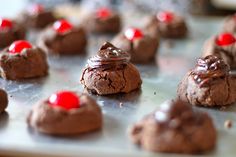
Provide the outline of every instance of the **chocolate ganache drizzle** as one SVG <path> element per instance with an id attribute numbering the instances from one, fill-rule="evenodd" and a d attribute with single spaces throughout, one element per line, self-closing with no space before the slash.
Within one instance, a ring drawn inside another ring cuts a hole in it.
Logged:
<path id="1" fill-rule="evenodd" d="M 230 70 L 227 64 L 224 63 L 224 61 L 216 56 L 212 55 L 210 55 L 203 58 L 199 58 L 195 67 L 192 71 L 190 75 L 192 75 L 195 82 L 200 85 L 200 87 L 206 86 L 212 81 L 217 78 L 222 78 L 228 75 L 229 75 L 229 70 Z"/>
<path id="2" fill-rule="evenodd" d="M 129 53 L 125 52 L 124 51 L 120 49 L 115 47 L 115 46 L 108 42 L 105 42 L 100 49 L 96 55 L 92 57 L 88 60 L 88 66 L 91 68 L 106 68 L 119 67 L 120 65 L 124 65 L 128 63 L 130 61 L 130 57 Z"/>

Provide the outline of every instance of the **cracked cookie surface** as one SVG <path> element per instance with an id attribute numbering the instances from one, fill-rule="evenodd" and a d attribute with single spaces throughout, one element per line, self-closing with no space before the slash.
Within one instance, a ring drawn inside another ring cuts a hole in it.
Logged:
<path id="1" fill-rule="evenodd" d="M 97 55 L 89 59 L 87 67 L 84 70 L 81 77 L 81 82 L 84 86 L 85 89 L 92 93 L 102 95 L 112 94 L 119 93 L 127 93 L 140 88 L 142 82 L 140 76 L 139 72 L 133 64 L 129 63 L 129 58 L 130 58 L 129 54 L 115 47 L 109 43 L 105 43 L 101 48 Z"/>

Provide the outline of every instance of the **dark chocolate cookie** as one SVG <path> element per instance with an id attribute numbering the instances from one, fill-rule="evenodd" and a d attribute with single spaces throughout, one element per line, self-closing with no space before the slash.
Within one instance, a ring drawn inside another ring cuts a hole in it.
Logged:
<path id="1" fill-rule="evenodd" d="M 44 28 L 50 24 L 57 20 L 57 18 L 55 17 L 53 12 L 49 9 L 44 8 L 42 5 L 36 4 L 31 6 L 21 13 L 20 14 L 18 20 L 18 21 L 24 25 L 29 28 L 39 29 L 43 29 Z"/>
<path id="2" fill-rule="evenodd" d="M 0 48 L 3 48 L 10 45 L 10 44 L 16 40 L 24 39 L 25 37 L 25 28 L 20 24 L 15 21 L 13 21 L 9 19 L 4 18 L 0 18 Z"/>
<path id="3" fill-rule="evenodd" d="M 8 96 L 6 92 L 2 89 L 0 89 L 0 113 L 4 112 L 8 105 Z"/>
<path id="4" fill-rule="evenodd" d="M 181 38 L 186 37 L 187 33 L 188 33 L 188 29 L 185 21 L 184 18 L 171 12 L 165 11 L 167 12 L 159 12 L 157 15 L 153 16 L 150 17 L 147 24 L 146 25 L 146 29 L 150 30 L 155 32 L 155 31 L 159 32 L 160 35 L 165 38 Z"/>
<path id="5" fill-rule="evenodd" d="M 15 80 L 30 78 L 40 77 L 44 76 L 48 74 L 48 65 L 46 55 L 44 51 L 39 48 L 32 45 L 28 42 L 27 41 L 19 40 L 20 41 L 16 41 L 13 43 L 8 47 L 1 51 L 0 56 L 0 74 L 4 79 Z"/>
<path id="6" fill-rule="evenodd" d="M 193 111 L 190 105 L 186 103 L 179 100 L 171 100 L 173 101 L 168 101 L 161 105 L 160 109 L 144 117 L 141 121 L 137 123 L 131 128 L 130 133 L 130 137 L 133 143 L 140 145 L 143 148 L 150 151 L 159 152 L 175 153 L 194 154 L 206 152 L 211 150 L 215 148 L 217 138 L 217 134 L 215 128 L 211 119 L 208 114 L 198 111 Z"/>
<path id="7" fill-rule="evenodd" d="M 236 78 L 235 78 L 229 74 L 229 69 L 228 65 L 224 63 L 224 61 L 216 56 L 211 55 L 204 58 L 198 59 L 197 63 L 194 69 L 190 70 L 184 77 L 180 83 L 178 87 L 177 93 L 180 99 L 184 101 L 188 102 L 193 105 L 208 106 L 212 107 L 213 106 L 222 106 L 231 104 L 236 101 Z"/>
<path id="8" fill-rule="evenodd" d="M 121 19 L 119 14 L 114 11 L 109 9 L 110 8 L 99 8 L 99 9 L 92 13 L 88 15 L 88 17 L 82 22 L 84 26 L 89 32 L 96 33 L 117 33 L 120 31 L 121 27 Z"/>
<path id="9" fill-rule="evenodd" d="M 106 41 L 95 56 L 91 57 L 88 61 L 88 65 L 83 71 L 81 78 L 81 84 L 85 86 L 83 87 L 90 92 L 101 95 L 121 93 L 127 93 L 140 88 L 142 83 L 139 72 L 133 64 L 129 63 L 130 55 L 122 50 L 115 47 Z"/>
<path id="10" fill-rule="evenodd" d="M 131 54 L 131 62 L 136 63 L 149 63 L 154 60 L 156 54 L 159 46 L 159 42 L 158 35 L 154 33 L 155 34 L 149 33 L 151 32 L 146 32 L 136 28 L 130 28 L 125 31 L 117 35 L 111 42 L 119 48 Z"/>
<path id="11" fill-rule="evenodd" d="M 43 31 L 40 36 L 38 40 L 38 44 L 40 48 L 41 48 L 46 52 L 50 54 L 67 55 L 80 54 L 84 54 L 86 50 L 87 42 L 87 40 L 86 33 L 82 27 L 77 27 L 72 25 L 72 24 L 65 20 L 60 20 L 55 22 L 52 26 L 50 26 Z"/>
<path id="12" fill-rule="evenodd" d="M 69 91 L 60 91 L 55 94 L 51 95 L 48 99 L 40 101 L 33 107 L 29 114 L 27 118 L 27 122 L 29 126 L 39 132 L 47 134 L 64 136 L 73 135 L 79 135 L 79 134 L 101 129 L 102 125 L 102 115 L 101 110 L 97 103 L 92 98 L 85 94 L 77 94 L 73 92 Z"/>
<path id="13" fill-rule="evenodd" d="M 215 55 L 223 59 L 225 63 L 227 63 L 230 67 L 230 69 L 236 69 L 236 39 L 233 34 L 229 33 L 221 33 L 216 36 L 212 37 L 206 41 L 203 50 L 203 57 L 206 56 L 211 55 Z"/>

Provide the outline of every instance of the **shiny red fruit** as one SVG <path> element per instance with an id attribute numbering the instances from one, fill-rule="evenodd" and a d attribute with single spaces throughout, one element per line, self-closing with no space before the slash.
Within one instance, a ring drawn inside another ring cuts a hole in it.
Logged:
<path id="1" fill-rule="evenodd" d="M 9 46 L 9 52 L 12 53 L 21 53 L 23 49 L 33 48 L 32 47 L 32 45 L 27 41 L 23 40 L 19 40 L 14 42 Z"/>
<path id="2" fill-rule="evenodd" d="M 225 33 L 218 35 L 218 37 L 216 39 L 216 44 L 220 46 L 225 46 L 235 43 L 236 41 L 235 37 L 230 33 Z"/>
<path id="3" fill-rule="evenodd" d="M 13 25 L 11 20 L 4 18 L 0 18 L 0 30 L 2 30 L 11 29 Z"/>
<path id="4" fill-rule="evenodd" d="M 130 40 L 130 41 L 134 41 L 136 39 L 144 37 L 143 36 L 143 34 L 141 30 L 136 28 L 130 28 L 126 30 L 125 33 L 126 38 Z"/>
<path id="5" fill-rule="evenodd" d="M 66 20 L 60 20 L 56 21 L 53 25 L 54 30 L 55 30 L 59 33 L 63 34 L 69 31 L 73 28 L 73 25 Z"/>
<path id="6" fill-rule="evenodd" d="M 102 19 L 106 19 L 111 16 L 112 13 L 110 9 L 108 8 L 101 8 L 97 10 L 96 15 L 97 17 Z"/>
<path id="7" fill-rule="evenodd" d="M 162 22 L 168 23 L 172 22 L 174 18 L 174 14 L 172 12 L 166 11 L 161 11 L 163 12 L 159 12 L 157 15 L 157 19 Z"/>
<path id="8" fill-rule="evenodd" d="M 65 109 L 68 110 L 75 108 L 79 108 L 80 107 L 80 103 L 79 98 L 74 92 L 68 91 L 61 91 L 51 95 L 48 100 L 49 104 L 53 106 L 57 106 Z"/>
<path id="9" fill-rule="evenodd" d="M 39 4 L 34 4 L 36 5 L 32 5 L 29 9 L 29 12 L 33 14 L 37 14 L 43 12 L 44 11 L 44 7 L 43 6 Z"/>

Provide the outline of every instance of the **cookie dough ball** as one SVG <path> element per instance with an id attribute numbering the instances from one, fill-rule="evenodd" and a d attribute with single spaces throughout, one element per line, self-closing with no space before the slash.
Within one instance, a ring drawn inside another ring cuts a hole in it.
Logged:
<path id="1" fill-rule="evenodd" d="M 236 79 L 229 74 L 229 69 L 228 65 L 224 63 L 224 61 L 216 56 L 211 55 L 204 58 L 198 59 L 195 68 L 191 70 L 185 75 L 183 79 L 180 83 L 178 87 L 177 93 L 180 99 L 194 105 L 213 107 L 214 106 L 222 106 L 231 104 L 236 101 L 236 87 L 235 83 Z"/>
<path id="2" fill-rule="evenodd" d="M 95 11 L 89 14 L 88 16 L 83 22 L 84 27 L 90 32 L 95 33 L 103 33 L 107 34 L 112 33 L 117 33 L 120 31 L 121 27 L 121 19 L 119 14 L 113 10 L 112 10 L 108 8 L 100 8 Z"/>
<path id="3" fill-rule="evenodd" d="M 4 112 L 8 105 L 8 97 L 6 92 L 2 89 L 0 89 L 0 113 Z"/>
<path id="4" fill-rule="evenodd" d="M 21 25 L 15 21 L 5 18 L 0 18 L 0 48 L 3 48 L 10 45 L 10 44 L 16 40 L 24 39 L 25 37 L 25 28 Z"/>
<path id="5" fill-rule="evenodd" d="M 50 26 L 43 31 L 40 36 L 38 40 L 38 44 L 40 48 L 41 48 L 46 52 L 50 54 L 65 55 L 83 54 L 86 50 L 87 40 L 86 34 L 83 28 L 74 26 L 69 22 L 66 20 L 58 20 L 51 26 Z"/>
<path id="6" fill-rule="evenodd" d="M 223 27 L 223 31 L 226 32 L 230 32 L 234 34 L 236 33 L 236 14 L 229 16 L 225 19 Z"/>
<path id="7" fill-rule="evenodd" d="M 180 16 L 168 11 L 162 11 L 163 12 L 159 12 L 157 15 L 153 16 L 150 17 L 147 24 L 146 23 L 146 28 L 153 31 L 158 31 L 161 36 L 165 38 L 181 38 L 186 37 L 186 36 L 188 32 L 187 26 L 185 20 L 182 16 Z"/>
<path id="8" fill-rule="evenodd" d="M 152 34 L 149 32 L 142 31 L 141 29 L 135 28 L 128 28 L 123 32 L 117 35 L 111 42 L 119 48 L 131 54 L 131 62 L 136 63 L 149 63 L 154 60 L 156 54 L 159 46 L 159 40 L 157 35 L 156 34 Z"/>
<path id="9" fill-rule="evenodd" d="M 92 57 L 88 60 L 88 66 L 83 70 L 81 78 L 81 83 L 87 91 L 95 94 L 104 95 L 122 93 L 128 93 L 132 91 L 140 88 L 142 83 L 139 72 L 134 65 L 129 62 L 130 55 L 124 51 L 115 47 L 115 46 L 110 43 L 106 42 L 102 46 L 96 55 Z"/>
<path id="10" fill-rule="evenodd" d="M 82 133 L 85 133 L 96 130 L 101 129 L 102 125 L 102 115 L 101 110 L 97 103 L 89 96 L 85 94 L 79 94 L 69 91 L 60 91 L 56 93 L 51 95 L 48 99 L 40 101 L 33 107 L 28 116 L 27 119 L 28 126 L 39 132 L 47 134 L 56 135 L 66 136 L 73 135 L 78 135 Z"/>
<path id="11" fill-rule="evenodd" d="M 37 47 L 32 45 L 27 41 L 22 40 L 18 40 L 18 41 L 13 42 L 10 46 L 1 51 L 0 56 L 0 74 L 2 78 L 10 80 L 16 80 L 46 76 L 48 73 L 48 65 L 46 55 L 43 50 Z"/>
<path id="12" fill-rule="evenodd" d="M 151 151 L 158 152 L 175 153 L 194 154 L 206 152 L 211 150 L 215 148 L 217 138 L 217 134 L 215 128 L 211 119 L 208 114 L 198 111 L 193 111 L 190 105 L 186 103 L 179 100 L 171 100 L 173 101 L 168 101 L 161 105 L 160 109 L 144 117 L 141 121 L 137 123 L 131 128 L 130 133 L 130 138 L 132 142 L 139 145 L 144 149 Z"/>
<path id="13" fill-rule="evenodd" d="M 212 37 L 206 41 L 203 50 L 203 57 L 210 55 L 215 55 L 223 59 L 224 62 L 230 66 L 230 69 L 236 69 L 236 39 L 233 34 L 229 33 L 221 33 L 216 36 Z"/>
<path id="14" fill-rule="evenodd" d="M 44 6 L 39 4 L 34 4 L 26 9 L 26 10 L 19 14 L 18 20 L 28 28 L 38 29 L 42 29 L 49 25 L 50 24 L 57 20 L 57 19 L 54 15 L 52 10 L 44 8 Z"/>

